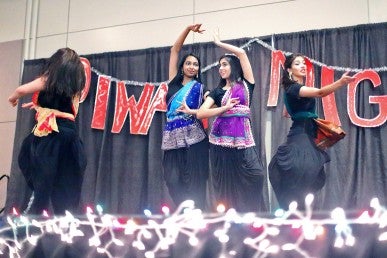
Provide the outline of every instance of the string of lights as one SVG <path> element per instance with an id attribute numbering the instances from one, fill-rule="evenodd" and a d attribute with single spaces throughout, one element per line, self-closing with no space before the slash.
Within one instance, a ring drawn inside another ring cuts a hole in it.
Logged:
<path id="1" fill-rule="evenodd" d="M 86 211 L 86 216 L 77 218 L 67 211 L 64 216 L 51 218 L 45 211 L 40 218 L 30 218 L 14 210 L 13 215 L 7 216 L 3 226 L 0 230 L 0 254 L 8 253 L 10 257 L 20 257 L 20 253 L 26 245 L 36 245 L 39 238 L 48 233 L 60 236 L 61 241 L 70 244 L 81 238 L 87 238 L 90 248 L 95 248 L 98 253 L 102 253 L 109 257 L 116 257 L 112 250 L 125 246 L 130 237 L 131 246 L 144 254 L 145 258 L 154 258 L 159 253 L 173 246 L 177 241 L 178 237 L 184 236 L 190 246 L 194 247 L 200 243 L 200 233 L 213 229 L 213 235 L 221 245 L 227 245 L 231 236 L 230 228 L 234 225 L 243 225 L 248 226 L 254 231 L 254 236 L 250 235 L 243 238 L 243 244 L 255 252 L 254 257 L 264 257 L 282 252 L 296 252 L 302 257 L 312 257 L 302 244 L 306 241 L 313 241 L 324 235 L 329 227 L 334 227 L 335 234 L 334 248 L 351 247 L 355 246 L 358 241 L 353 233 L 352 227 L 356 225 L 373 225 L 379 229 L 378 241 L 387 242 L 387 211 L 376 198 L 370 201 L 371 212 L 367 210 L 357 217 L 348 218 L 343 208 L 336 208 L 330 212 L 330 217 L 315 218 L 312 208 L 313 195 L 308 195 L 305 200 L 305 211 L 298 210 L 295 202 L 291 203 L 288 210 L 277 210 L 272 217 L 265 217 L 255 213 L 247 213 L 241 214 L 232 209 L 226 211 L 223 205 L 218 205 L 218 213 L 205 214 L 199 209 L 195 209 L 193 201 L 188 200 L 183 202 L 172 214 L 167 206 L 162 207 L 163 214 L 154 215 L 148 210 L 144 210 L 144 216 L 138 217 L 125 217 L 108 214 L 104 214 L 101 206 L 97 205 L 94 211 L 90 206 Z M 301 232 L 291 241 L 281 243 L 275 239 L 284 234 L 289 228 Z M 237 250 L 230 250 L 227 255 L 238 256 Z M 151 238 L 154 243 L 152 246 L 147 244 Z"/>

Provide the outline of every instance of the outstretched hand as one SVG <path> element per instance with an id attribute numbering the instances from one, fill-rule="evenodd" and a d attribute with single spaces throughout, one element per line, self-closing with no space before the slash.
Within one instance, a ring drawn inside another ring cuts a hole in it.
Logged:
<path id="1" fill-rule="evenodd" d="M 340 79 L 340 80 L 344 86 L 345 85 L 348 84 L 354 81 L 355 79 L 355 77 L 347 75 L 349 74 L 349 71 L 348 71 L 344 73 Z"/>
<path id="2" fill-rule="evenodd" d="M 200 34 L 204 32 L 206 30 L 202 29 L 201 28 L 202 24 L 194 24 L 189 26 L 188 25 L 188 29 L 194 32 L 200 33 Z"/>
<path id="3" fill-rule="evenodd" d="M 217 46 L 220 42 L 221 43 L 220 37 L 219 34 L 219 29 L 218 29 L 214 31 L 213 34 L 214 40 L 214 42 Z"/>

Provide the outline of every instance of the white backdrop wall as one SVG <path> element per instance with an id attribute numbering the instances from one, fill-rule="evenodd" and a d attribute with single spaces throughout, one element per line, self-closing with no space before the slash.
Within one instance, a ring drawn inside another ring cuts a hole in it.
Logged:
<path id="1" fill-rule="evenodd" d="M 57 49 L 64 46 L 68 46 L 75 49 L 81 54 L 138 49 L 171 45 L 184 26 L 191 23 L 203 23 L 207 33 L 193 37 L 186 43 L 212 41 L 212 30 L 219 27 L 222 39 L 231 39 L 245 37 L 253 37 L 266 35 L 315 29 L 339 27 L 370 23 L 375 23 L 387 21 L 387 1 L 383 0 L 232 0 L 184 0 L 144 0 L 140 1 L 128 0 L 115 0 L 111 1 L 99 0 L 0 0 L 0 42 L 23 39 L 29 44 L 29 51 L 28 58 L 32 59 L 49 56 Z"/>
<path id="2" fill-rule="evenodd" d="M 23 40 L 24 44 L 15 58 L 33 59 L 49 57 L 56 49 L 66 46 L 73 48 L 81 55 L 104 52 L 140 49 L 172 45 L 178 35 L 187 24 L 202 23 L 207 32 L 201 35 L 190 35 L 185 43 L 206 42 L 212 40 L 212 31 L 219 28 L 222 39 L 233 39 L 245 37 L 256 37 L 273 34 L 328 28 L 343 27 L 361 24 L 387 22 L 387 0 L 220 0 L 143 0 L 139 1 L 125 0 L 0 0 L 0 44 L 0 53 L 4 53 L 7 42 Z M 17 85 L 20 80 L 20 67 L 3 66 L 1 73 L 12 74 L 14 84 L 0 81 L 3 94 L 0 105 L 0 114 L 9 114 L 0 118 L 2 138 L 13 139 L 16 117 L 16 112 L 11 111 L 6 100 L 8 95 Z M 12 141 L 8 140 L 2 147 L 0 158 L 1 172 L 9 170 L 11 161 Z M 6 55 L 0 55 L 2 60 L 10 57 Z M 120 78 L 130 80 L 136 80 L 136 78 Z M 2 205 L 0 197 L 0 208 Z"/>

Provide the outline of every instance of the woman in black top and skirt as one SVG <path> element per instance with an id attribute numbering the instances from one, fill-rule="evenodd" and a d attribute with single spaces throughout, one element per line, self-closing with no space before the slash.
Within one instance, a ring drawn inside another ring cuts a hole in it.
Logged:
<path id="1" fill-rule="evenodd" d="M 318 116 L 315 114 L 316 98 L 328 95 L 347 84 L 353 81 L 354 77 L 348 76 L 348 73 L 344 73 L 340 79 L 329 85 L 325 86 L 320 89 L 306 86 L 304 84 L 306 73 L 306 68 L 304 56 L 300 54 L 292 54 L 286 58 L 284 65 L 285 70 L 283 76 L 282 82 L 285 92 L 284 96 L 288 114 L 292 117 L 293 123 L 287 137 L 287 141 L 278 148 L 269 165 L 269 178 L 277 198 L 279 205 L 282 209 L 288 209 L 289 205 L 292 201 L 297 201 L 299 209 L 304 209 L 304 204 L 305 198 L 308 193 L 315 193 L 323 187 L 325 183 L 325 179 L 324 164 L 330 161 L 328 154 L 324 151 L 318 148 L 314 142 L 316 137 L 317 129 L 314 119 Z"/>

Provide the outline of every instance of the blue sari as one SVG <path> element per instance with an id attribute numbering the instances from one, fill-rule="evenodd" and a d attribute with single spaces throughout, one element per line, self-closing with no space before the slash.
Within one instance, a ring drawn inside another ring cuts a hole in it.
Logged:
<path id="1" fill-rule="evenodd" d="M 182 87 L 177 93 L 173 95 L 168 103 L 166 117 L 167 115 L 167 121 L 163 133 L 162 145 L 161 148 L 165 150 L 184 148 L 199 142 L 206 138 L 206 134 L 200 121 L 193 115 L 185 114 L 176 110 L 185 102 L 190 109 L 198 109 L 203 101 L 203 85 L 195 80 L 192 80 Z"/>

